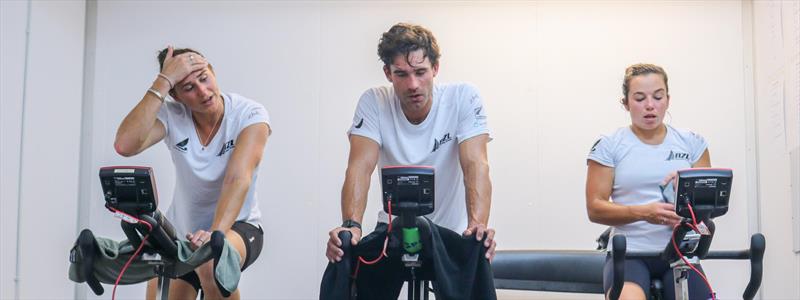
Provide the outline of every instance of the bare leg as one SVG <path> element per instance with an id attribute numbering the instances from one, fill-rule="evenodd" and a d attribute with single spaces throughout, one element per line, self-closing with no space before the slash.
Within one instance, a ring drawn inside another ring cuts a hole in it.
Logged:
<path id="1" fill-rule="evenodd" d="M 170 279 L 169 295 L 169 299 L 196 299 L 198 294 L 194 289 L 192 285 L 182 280 L 176 279 Z M 147 300 L 155 300 L 158 296 L 158 278 L 150 279 L 147 284 L 146 297 Z"/>
<path id="2" fill-rule="evenodd" d="M 152 279 L 147 282 L 146 297 L 147 300 L 155 300 L 157 297 L 157 290 L 158 278 L 153 278 L 155 279 Z"/>
<path id="3" fill-rule="evenodd" d="M 639 285 L 633 282 L 629 282 L 625 281 L 619 299 L 622 300 L 645 300 L 645 293 Z M 608 299 L 608 294 L 606 294 L 606 299 Z"/>
<path id="4" fill-rule="evenodd" d="M 169 298 L 171 300 L 196 299 L 198 295 L 198 292 L 194 290 L 194 287 L 186 281 L 182 280 L 175 279 L 170 281 Z"/>
<path id="5" fill-rule="evenodd" d="M 220 299 L 232 299 L 236 300 L 240 299 L 240 293 L 238 289 L 227 298 L 223 298 L 214 280 L 213 265 L 213 261 L 210 261 L 195 269 L 200 279 L 202 288 L 205 294 L 205 299 L 209 300 Z M 246 253 L 244 241 L 238 233 L 232 230 L 228 230 L 226 234 L 226 238 L 231 245 L 236 249 L 240 256 L 240 260 L 239 264 L 240 268 L 244 263 Z"/>

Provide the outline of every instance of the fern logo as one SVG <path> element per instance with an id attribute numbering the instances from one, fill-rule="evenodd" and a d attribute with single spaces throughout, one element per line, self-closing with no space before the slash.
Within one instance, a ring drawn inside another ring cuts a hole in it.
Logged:
<path id="1" fill-rule="evenodd" d="M 187 146 L 188 142 L 189 139 L 187 138 L 182 141 L 178 143 L 174 146 L 175 148 L 176 149 L 182 152 L 187 152 L 188 148 Z"/>

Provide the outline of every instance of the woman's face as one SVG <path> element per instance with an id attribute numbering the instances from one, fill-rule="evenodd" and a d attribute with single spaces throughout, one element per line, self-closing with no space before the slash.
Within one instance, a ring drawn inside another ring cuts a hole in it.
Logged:
<path id="1" fill-rule="evenodd" d="M 662 75 L 653 73 L 643 75 L 635 76 L 630 80 L 627 101 L 624 106 L 630 113 L 632 124 L 642 130 L 651 130 L 656 129 L 662 124 L 664 116 L 669 106 L 669 96 L 667 92 L 667 88 L 663 79 Z"/>
<path id="2" fill-rule="evenodd" d="M 189 74 L 186 78 L 179 82 L 174 89 L 174 98 L 180 102 L 188 106 L 193 112 L 206 113 L 215 111 L 223 104 L 213 71 L 208 67 Z"/>

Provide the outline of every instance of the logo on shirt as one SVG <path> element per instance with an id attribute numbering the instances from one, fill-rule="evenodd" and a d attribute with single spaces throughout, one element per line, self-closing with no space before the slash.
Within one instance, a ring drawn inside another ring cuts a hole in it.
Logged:
<path id="1" fill-rule="evenodd" d="M 234 142 L 234 140 L 232 139 L 227 142 L 222 146 L 221 150 L 217 155 L 217 156 L 221 156 L 223 155 L 234 148 L 235 147 Z"/>
<path id="2" fill-rule="evenodd" d="M 671 149 L 670 152 L 667 158 L 666 157 L 666 161 L 679 160 L 684 160 L 688 161 L 689 159 L 689 155 L 688 153 L 678 152 L 673 152 Z"/>
<path id="3" fill-rule="evenodd" d="M 482 127 L 486 125 L 486 115 L 482 114 L 483 106 L 478 106 L 480 107 L 474 108 L 475 121 L 474 119 L 473 126 L 474 128 Z"/>
<path id="4" fill-rule="evenodd" d="M 187 138 L 182 141 L 176 144 L 175 145 L 174 147 L 181 152 L 187 152 L 188 149 L 187 146 L 189 139 Z"/>
<path id="5" fill-rule="evenodd" d="M 602 139 L 598 139 L 592 146 L 590 150 L 590 153 L 595 151 L 597 148 L 597 146 L 601 140 Z"/>
<path id="6" fill-rule="evenodd" d="M 358 129 L 362 127 L 364 119 L 362 117 L 358 124 L 354 125 L 355 128 Z"/>
<path id="7" fill-rule="evenodd" d="M 260 114 L 260 110 L 253 110 L 253 112 L 252 110 L 247 118 L 248 119 L 250 119 Z"/>
<path id="8" fill-rule="evenodd" d="M 445 133 L 440 140 L 434 139 L 434 144 L 432 152 L 434 152 L 438 150 L 442 145 L 452 140 L 450 133 Z"/>

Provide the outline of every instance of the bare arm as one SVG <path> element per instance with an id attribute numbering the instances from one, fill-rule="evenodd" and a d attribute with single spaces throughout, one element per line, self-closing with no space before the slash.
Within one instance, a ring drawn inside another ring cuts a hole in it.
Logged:
<path id="1" fill-rule="evenodd" d="M 487 150 L 488 134 L 482 134 L 466 140 L 459 144 L 459 157 L 464 176 L 467 209 L 468 215 L 468 228 L 478 224 L 488 225 L 491 203 L 492 186 L 489 176 L 489 170 Z"/>
<path id="2" fill-rule="evenodd" d="M 586 203 L 589 219 L 593 222 L 612 226 L 616 226 L 644 220 L 653 224 L 670 225 L 676 224 L 680 221 L 680 217 L 675 214 L 673 205 L 668 203 L 656 202 L 643 205 L 633 205 L 629 206 L 616 204 L 610 201 L 614 177 L 614 168 L 608 167 L 600 164 L 592 160 L 588 160 L 588 166 L 586 188 Z"/>
<path id="3" fill-rule="evenodd" d="M 156 117 L 157 114 L 161 107 L 162 103 L 160 99 L 150 92 L 146 92 L 144 96 L 134 108 L 123 120 L 118 129 L 114 145 L 116 152 L 123 156 L 127 157 L 135 155 L 143 151 L 164 138 L 166 133 L 165 127 Z M 163 79 L 159 78 L 153 83 L 152 88 L 165 95 L 169 89 L 169 84 Z"/>
<path id="4" fill-rule="evenodd" d="M 459 160 L 463 171 L 464 177 L 468 223 L 467 228 L 462 235 L 468 236 L 474 234 L 476 240 L 483 240 L 483 244 L 487 248 L 485 256 L 490 262 L 494 256 L 497 242 L 494 240 L 495 230 L 488 227 L 491 204 L 492 187 L 489 175 L 489 170 L 487 150 L 487 144 L 489 140 L 488 134 L 483 134 L 467 139 L 459 144 Z"/>
<path id="5" fill-rule="evenodd" d="M 264 149 L 267 142 L 269 131 L 268 125 L 264 123 L 260 123 L 250 125 L 241 131 L 238 137 L 226 169 L 219 201 L 217 205 L 213 222 L 212 221 L 211 231 L 218 230 L 227 232 L 236 220 L 243 205 L 251 184 L 253 172 L 260 162 L 262 158 Z"/>
<path id="6" fill-rule="evenodd" d="M 614 177 L 614 168 L 608 167 L 600 164 L 592 160 L 588 160 L 588 166 L 586 186 L 586 202 L 589 219 L 593 222 L 608 225 L 620 225 L 629 223 L 639 220 L 630 212 L 630 207 L 615 204 L 610 201 Z"/>
<path id="7" fill-rule="evenodd" d="M 163 123 L 156 118 L 157 114 L 163 103 L 163 99 L 159 99 L 154 93 L 146 92 L 134 108 L 123 120 L 117 132 L 114 144 L 116 152 L 123 156 L 129 157 L 138 154 L 164 138 L 167 133 Z M 162 77 L 157 77 L 150 88 L 156 91 L 165 97 L 172 88 L 171 84 L 175 84 L 193 72 L 205 68 L 207 63 L 202 57 L 195 61 L 189 59 L 191 52 L 172 57 L 172 47 L 169 47 L 161 73 Z"/>
<path id="8" fill-rule="evenodd" d="M 366 207 L 367 196 L 370 183 L 370 178 L 376 166 L 379 155 L 379 147 L 377 143 L 370 139 L 362 136 L 354 135 L 350 135 L 350 151 L 345 180 L 342 190 L 341 198 L 342 216 L 343 220 L 353 220 L 361 223 Z"/>
<path id="9" fill-rule="evenodd" d="M 350 135 L 350 151 L 347 169 L 341 195 L 341 212 L 343 220 L 352 220 L 361 223 L 364 214 L 371 175 L 377 164 L 379 153 L 379 145 L 374 141 L 368 138 L 357 135 Z M 359 228 L 345 228 L 337 226 L 329 232 L 329 240 L 327 244 L 326 255 L 330 262 L 339 262 L 344 254 L 340 247 L 342 243 L 338 236 L 340 232 L 346 230 L 352 232 L 351 244 L 356 245 L 360 240 L 362 232 Z"/>

